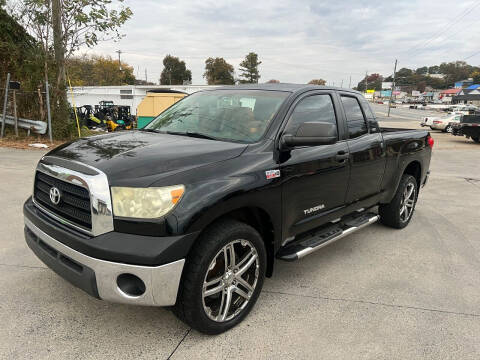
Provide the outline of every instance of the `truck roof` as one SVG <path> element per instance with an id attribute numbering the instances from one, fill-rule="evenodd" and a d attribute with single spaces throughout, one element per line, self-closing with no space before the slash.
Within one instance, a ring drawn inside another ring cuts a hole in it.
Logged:
<path id="1" fill-rule="evenodd" d="M 234 89 L 257 90 L 272 90 L 292 92 L 301 92 L 309 90 L 338 90 L 360 94 L 362 93 L 351 89 L 347 89 L 338 87 L 303 84 L 279 83 L 266 83 L 262 84 L 250 84 L 228 85 L 222 86 L 218 88 L 210 90 L 207 89 L 202 91 L 228 90 Z"/>

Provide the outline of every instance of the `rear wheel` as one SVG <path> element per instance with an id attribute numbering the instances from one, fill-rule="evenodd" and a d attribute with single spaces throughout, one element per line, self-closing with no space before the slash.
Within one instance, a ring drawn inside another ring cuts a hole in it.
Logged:
<path id="1" fill-rule="evenodd" d="M 406 227 L 410 221 L 414 211 L 418 194 L 418 185 L 416 180 L 412 175 L 404 174 L 401 179 L 397 192 L 392 200 L 389 204 L 383 204 L 379 206 L 380 221 L 384 224 L 391 227 L 400 229 Z"/>
<path id="2" fill-rule="evenodd" d="M 480 137 L 471 137 L 474 142 L 479 143 L 480 143 Z"/>
<path id="3" fill-rule="evenodd" d="M 452 129 L 451 125 L 447 125 L 447 127 L 443 130 L 448 133 L 452 133 Z"/>
<path id="4" fill-rule="evenodd" d="M 262 239 L 256 230 L 248 225 L 234 220 L 226 220 L 216 224 L 208 230 L 204 234 L 194 246 L 188 258 L 174 311 L 179 318 L 198 331 L 209 334 L 216 334 L 226 331 L 241 322 L 248 314 L 254 305 L 260 293 L 264 281 L 266 265 L 266 250 Z"/>

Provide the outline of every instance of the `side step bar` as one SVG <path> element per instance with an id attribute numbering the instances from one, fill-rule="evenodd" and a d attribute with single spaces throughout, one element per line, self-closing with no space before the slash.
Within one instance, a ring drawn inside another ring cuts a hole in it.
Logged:
<path id="1" fill-rule="evenodd" d="M 379 215 L 372 213 L 365 213 L 361 215 L 332 225 L 322 229 L 306 237 L 288 244 L 285 247 L 281 248 L 277 254 L 277 258 L 287 261 L 295 261 L 346 236 L 374 223 L 379 220 Z"/>

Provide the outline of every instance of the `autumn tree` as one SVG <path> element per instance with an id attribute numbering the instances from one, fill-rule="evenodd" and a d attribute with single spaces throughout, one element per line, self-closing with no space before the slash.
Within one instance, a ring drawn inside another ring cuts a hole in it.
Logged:
<path id="1" fill-rule="evenodd" d="M 234 77 L 234 67 L 230 64 L 226 62 L 224 58 L 213 58 L 209 57 L 205 62 L 205 72 L 203 76 L 207 81 L 208 85 L 217 85 L 222 84 L 231 85 L 235 84 Z"/>
<path id="2" fill-rule="evenodd" d="M 381 90 L 382 88 L 383 76 L 377 73 L 374 73 L 367 76 L 367 80 L 365 83 L 365 78 L 360 81 L 357 86 L 357 90 L 360 91 L 365 91 L 365 85 L 367 85 L 367 89 L 372 90 Z"/>
<path id="3" fill-rule="evenodd" d="M 480 71 L 478 70 L 475 71 L 470 74 L 470 76 L 473 80 L 474 84 L 480 84 Z"/>
<path id="4" fill-rule="evenodd" d="M 280 83 L 280 81 L 275 79 L 272 79 L 266 82 L 267 83 L 269 84 L 274 83 Z"/>
<path id="5" fill-rule="evenodd" d="M 191 71 L 186 68 L 185 62 L 176 57 L 167 54 L 163 60 L 164 69 L 162 71 L 160 79 L 160 84 L 165 85 L 182 85 L 186 81 L 192 81 L 192 75 Z"/>
<path id="6" fill-rule="evenodd" d="M 308 82 L 308 84 L 315 85 L 319 85 L 323 86 L 326 85 L 326 80 L 319 78 L 321 79 L 313 79 Z"/>
<path id="7" fill-rule="evenodd" d="M 119 65 L 118 61 L 109 56 L 103 56 L 93 55 L 89 57 L 85 55 L 78 57 L 73 57 L 67 60 L 67 71 L 72 84 L 72 86 L 104 86 L 127 85 L 131 85 L 135 84 L 135 78 L 133 73 L 134 69 L 126 63 L 123 62 Z"/>
<path id="8" fill-rule="evenodd" d="M 240 69 L 241 73 L 240 75 L 241 79 L 239 79 L 240 83 L 257 83 L 260 78 L 258 67 L 262 62 L 258 60 L 258 56 L 255 52 L 250 52 L 240 64 Z"/>
<path id="9" fill-rule="evenodd" d="M 69 113 L 66 95 L 65 70 L 65 63 L 74 52 L 83 46 L 92 47 L 96 45 L 101 41 L 120 39 L 123 35 L 119 32 L 120 27 L 133 15 L 129 7 L 123 6 L 124 0 L 70 0 L 66 1 L 58 0 L 18 0 L 12 8 L 12 14 L 19 23 L 42 45 L 43 51 L 45 76 L 47 77 L 49 60 L 52 56 L 52 48 L 55 61 L 56 74 L 55 85 L 53 93 L 54 101 L 52 101 L 54 134 L 59 137 L 69 137 L 68 121 Z"/>

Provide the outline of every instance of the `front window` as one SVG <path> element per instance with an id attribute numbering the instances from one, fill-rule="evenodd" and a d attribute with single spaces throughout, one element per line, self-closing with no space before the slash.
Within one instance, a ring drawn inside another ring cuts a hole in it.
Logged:
<path id="1" fill-rule="evenodd" d="M 185 98 L 162 113 L 148 124 L 144 129 L 168 133 L 191 135 L 201 135 L 219 140 L 250 143 L 256 142 L 262 137 L 283 101 L 289 94 L 289 92 L 253 90 L 215 90 L 195 93 Z"/>

